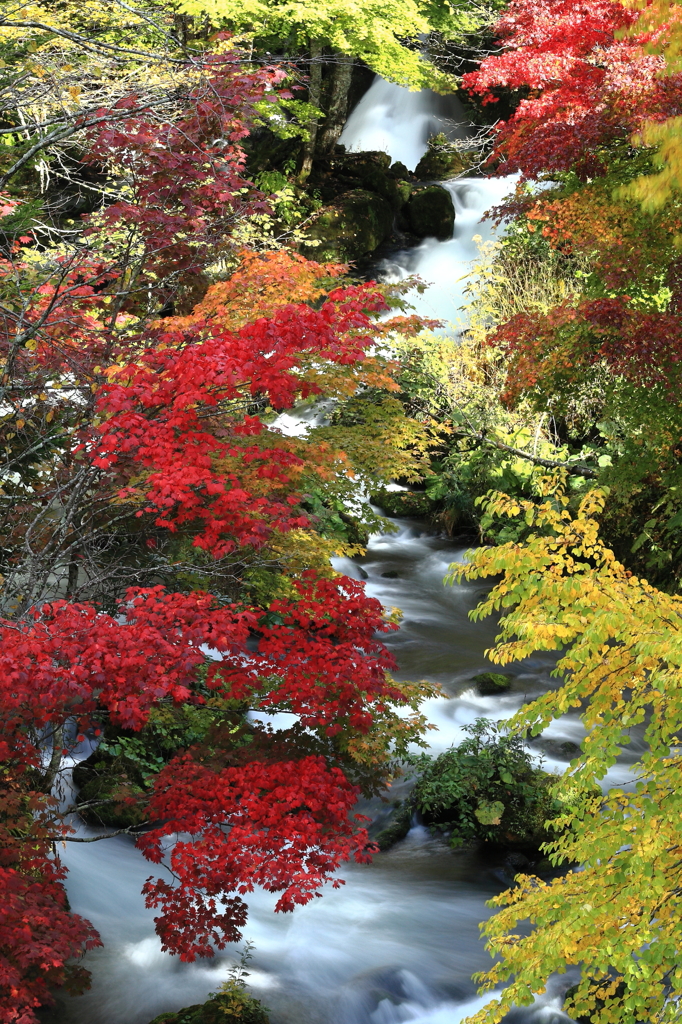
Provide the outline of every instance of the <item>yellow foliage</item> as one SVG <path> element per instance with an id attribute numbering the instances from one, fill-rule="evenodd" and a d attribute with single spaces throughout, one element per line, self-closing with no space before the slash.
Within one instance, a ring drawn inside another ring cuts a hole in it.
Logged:
<path id="1" fill-rule="evenodd" d="M 598 519 L 606 496 L 598 490 L 588 493 L 573 516 L 561 479 L 545 480 L 544 497 L 537 503 L 491 493 L 488 508 L 505 517 L 524 516 L 532 532 L 525 545 L 513 543 L 472 553 L 470 564 L 453 566 L 449 580 L 498 580 L 473 615 L 501 613 L 499 642 L 487 655 L 499 665 L 521 660 L 540 650 L 560 652 L 556 673 L 562 685 L 525 707 L 512 720 L 512 729 L 536 734 L 567 711 L 581 707 L 586 736 L 581 750 L 557 785 L 557 793 L 569 808 L 555 824 L 566 828 L 548 848 L 553 862 L 582 866 L 548 882 L 529 876 L 518 876 L 515 887 L 491 902 L 502 909 L 484 927 L 490 951 L 502 958 L 480 978 L 485 991 L 509 982 L 501 997 L 470 1019 L 470 1024 L 495 1024 L 513 1004 L 529 1004 L 553 971 L 563 972 L 567 964 L 583 964 L 583 980 L 574 1000 L 578 1013 L 589 1013 L 600 1000 L 599 1024 L 678 1021 L 682 976 L 678 955 L 682 918 L 679 895 L 682 872 L 682 793 L 680 786 L 682 719 L 682 598 L 662 593 L 624 568 L 600 540 Z M 611 788 L 603 799 L 594 793 L 635 727 L 642 729 L 646 748 L 634 767 L 632 789 Z M 536 927 L 530 934 L 518 932 L 519 922 L 530 919 Z M 611 971 L 622 984 L 617 990 Z"/>

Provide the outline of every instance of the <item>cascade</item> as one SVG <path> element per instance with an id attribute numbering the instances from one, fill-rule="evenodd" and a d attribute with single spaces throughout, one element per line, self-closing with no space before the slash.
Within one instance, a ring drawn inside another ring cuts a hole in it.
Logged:
<path id="1" fill-rule="evenodd" d="M 270 1009 L 273 1024 L 456 1024 L 483 1004 L 470 978 L 491 963 L 478 936 L 478 923 L 489 914 L 484 902 L 508 883 L 499 866 L 470 851 L 452 852 L 419 825 L 400 843 L 367 866 L 347 865 L 340 873 L 347 884 L 289 915 L 273 915 L 274 896 L 258 891 L 249 897 L 250 915 L 244 936 L 255 942 L 255 961 L 248 984 Z M 489 668 L 482 652 L 494 642 L 495 623 L 467 619 L 482 590 L 477 584 L 443 587 L 444 571 L 465 552 L 410 520 L 397 520 L 397 533 L 372 537 L 366 556 L 359 561 L 338 560 L 335 568 L 366 580 L 369 594 L 404 611 L 402 628 L 387 640 L 399 661 L 401 678 L 429 678 L 441 684 L 448 698 L 431 701 L 426 711 L 438 729 L 429 739 L 437 752 L 460 740 L 463 726 L 482 714 L 496 720 L 510 715 L 526 700 L 551 686 L 552 657 L 542 654 L 510 668 L 516 677 L 510 693 L 482 698 L 470 686 L 471 675 Z M 65 997 L 59 1024 L 145 1024 L 159 1013 L 202 1001 L 224 981 L 236 952 L 228 950 L 209 961 L 186 965 L 162 952 L 139 890 L 152 869 L 125 836 L 103 842 L 67 844 L 68 888 L 72 909 L 93 921 L 106 945 L 85 958 L 94 978 L 91 991 L 78 999 Z M 418 273 L 431 285 L 415 303 L 422 313 L 456 323 L 462 303 L 462 277 L 477 252 L 474 235 L 490 236 L 493 229 L 480 218 L 511 186 L 511 182 L 468 178 L 446 183 L 458 207 L 454 237 L 444 243 L 429 239 L 383 266 L 383 273 L 397 277 Z M 409 92 L 377 79 L 349 119 L 342 141 L 354 148 L 384 149 L 413 168 L 433 131 L 444 128 L 442 98 Z M 514 1024 L 566 1024 L 569 1020 L 560 1007 L 568 976 L 561 982 L 550 980 L 547 993 L 532 1007 L 513 1013 Z M 285 432 L 299 433 L 320 421 L 325 409 L 307 410 L 308 422 L 289 414 L 279 425 Z M 579 720 L 570 717 L 555 726 L 553 736 L 574 740 L 581 735 Z M 360 810 L 381 817 L 387 806 L 377 802 L 362 804 Z M 615 767 L 606 782 L 625 781 L 624 768 Z M 81 837 L 95 836 L 96 830 L 83 826 Z"/>
<path id="2" fill-rule="evenodd" d="M 442 97 L 428 90 L 415 92 L 386 81 L 377 76 L 368 90 L 351 113 L 338 141 L 350 151 L 381 151 L 389 153 L 393 162 L 400 161 L 410 170 L 414 170 L 421 157 L 426 152 L 429 136 L 442 132 L 452 139 L 466 137 L 465 116 L 461 103 L 455 96 Z"/>

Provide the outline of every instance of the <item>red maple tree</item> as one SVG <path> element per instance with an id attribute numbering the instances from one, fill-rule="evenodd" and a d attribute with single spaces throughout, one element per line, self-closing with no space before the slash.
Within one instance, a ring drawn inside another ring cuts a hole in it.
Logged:
<path id="1" fill-rule="evenodd" d="M 191 316 L 168 317 L 164 311 L 229 243 L 230 223 L 267 203 L 245 176 L 241 141 L 282 75 L 278 70 L 244 71 L 235 55 L 208 60 L 174 119 L 136 114 L 123 129 L 119 117 L 126 99 L 91 133 L 88 158 L 127 171 L 125 195 L 88 221 L 85 245 L 57 251 L 42 277 L 18 247 L 0 263 L 2 296 L 22 295 L 21 304 L 8 303 L 2 329 L 5 393 L 12 410 L 4 424 L 4 438 L 19 467 L 2 527 L 8 571 L 4 617 L 0 621 L 0 741 L 4 778 L 0 811 L 0 1021 L 29 1024 L 54 985 L 83 986 L 88 978 L 73 960 L 100 941 L 90 925 L 68 911 L 54 842 L 71 834 L 50 791 L 71 727 L 80 735 L 104 721 L 119 729 L 140 731 L 160 704 L 209 708 L 229 724 L 177 754 L 157 775 L 144 803 L 148 827 L 136 839 L 145 858 L 160 864 L 168 837 L 182 834 L 169 855 L 175 882 L 151 878 L 144 889 L 148 905 L 159 909 L 156 926 L 165 948 L 190 961 L 236 939 L 247 912 L 242 896 L 258 885 L 279 893 L 278 910 L 311 900 L 344 859 L 367 860 L 370 848 L 362 819 L 352 813 L 359 789 L 352 764 L 387 761 L 392 736 L 403 745 L 420 733 L 421 719 L 399 717 L 400 707 L 416 708 L 418 691 L 396 685 L 386 673 L 394 663 L 376 636 L 394 628 L 359 583 L 307 571 L 291 582 L 290 595 L 259 607 L 229 596 L 159 585 L 123 587 L 122 580 L 173 574 L 173 564 L 143 560 L 176 533 L 216 564 L 234 552 L 257 552 L 276 536 L 314 525 L 297 485 L 305 461 L 294 443 L 269 429 L 262 410 L 283 409 L 322 390 L 320 367 L 351 372 L 365 365 L 381 381 L 371 350 L 387 300 L 375 285 L 333 285 L 340 268 L 308 264 L 299 257 L 255 257 L 251 265 L 257 278 L 275 267 L 302 283 L 286 301 L 252 303 L 252 316 L 231 322 L 206 300 Z M 283 735 L 248 720 L 246 711 L 289 712 L 295 725 Z M 311 445 L 313 464 L 337 472 L 337 455 Z M 116 564 L 109 552 L 118 539 L 124 522 L 126 553 Z M 102 599 L 87 575 L 100 570 Z"/>

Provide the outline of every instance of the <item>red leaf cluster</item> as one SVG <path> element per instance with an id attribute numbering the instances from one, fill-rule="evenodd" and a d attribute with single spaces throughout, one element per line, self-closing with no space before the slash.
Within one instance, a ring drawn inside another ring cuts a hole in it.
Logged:
<path id="1" fill-rule="evenodd" d="M 625 139 L 647 120 L 667 118 L 682 113 L 682 76 L 660 76 L 664 58 L 646 51 L 652 32 L 622 33 L 637 24 L 639 13 L 614 0 L 513 0 L 494 28 L 504 52 L 487 57 L 476 71 L 463 76 L 464 87 L 481 96 L 485 102 L 496 102 L 495 89 L 521 90 L 521 99 L 512 117 L 499 125 L 497 152 L 502 173 L 521 170 L 529 179 L 543 173 L 577 168 L 583 177 L 604 173 L 604 163 L 597 150 L 615 139 Z"/>
<path id="2" fill-rule="evenodd" d="M 567 301 L 546 312 L 518 314 L 496 330 L 491 337 L 491 343 L 505 346 L 510 359 L 504 400 L 512 405 L 524 393 L 537 387 L 544 395 L 565 393 L 573 383 L 581 378 L 587 368 L 598 363 L 604 363 L 614 376 L 620 375 L 641 387 L 659 386 L 673 395 L 679 387 L 679 365 L 682 360 L 682 341 L 678 315 L 645 311 L 632 304 L 626 295 L 613 298 L 589 299 L 574 305 Z"/>

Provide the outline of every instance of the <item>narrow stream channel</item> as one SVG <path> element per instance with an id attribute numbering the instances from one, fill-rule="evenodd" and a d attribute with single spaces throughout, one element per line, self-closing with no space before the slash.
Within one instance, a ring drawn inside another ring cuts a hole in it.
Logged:
<path id="1" fill-rule="evenodd" d="M 256 943 L 250 986 L 271 1010 L 271 1024 L 456 1024 L 486 1001 L 477 997 L 470 975 L 491 963 L 478 935 L 478 924 L 489 914 L 484 901 L 509 883 L 502 864 L 468 851 L 454 853 L 419 825 L 399 844 L 366 867 L 346 866 L 341 873 L 347 884 L 289 915 L 273 915 L 274 896 L 260 893 L 250 899 L 250 917 L 245 936 Z M 516 679 L 510 692 L 500 697 L 478 697 L 470 685 L 471 676 L 490 667 L 483 654 L 496 635 L 494 622 L 472 623 L 467 617 L 482 591 L 473 585 L 444 588 L 443 577 L 449 564 L 463 555 L 463 550 L 415 521 L 399 520 L 397 532 L 373 538 L 363 560 L 338 560 L 337 569 L 366 580 L 368 593 L 404 612 L 402 628 L 389 639 L 404 678 L 426 678 L 440 682 L 449 698 L 431 701 L 428 716 L 439 729 L 429 737 L 436 752 L 460 740 L 462 727 L 482 715 L 499 720 L 550 686 L 551 659 L 545 655 L 512 667 Z M 68 888 L 72 909 L 93 921 L 106 945 L 85 960 L 93 975 L 93 989 L 83 997 L 65 1000 L 63 1019 L 71 1024 L 145 1024 L 159 1013 L 204 1000 L 226 976 L 235 951 L 200 964 L 185 964 L 161 952 L 150 912 L 145 910 L 139 888 L 152 870 L 125 837 L 86 845 L 69 844 L 64 856 L 70 870 Z M 420 312 L 454 321 L 462 302 L 462 276 L 476 253 L 474 234 L 490 235 L 491 227 L 481 223 L 482 214 L 511 187 L 511 182 L 467 179 L 448 184 L 457 205 L 455 237 L 442 243 L 431 240 L 395 258 L 385 272 L 398 276 L 416 272 L 433 284 L 419 300 Z M 393 157 L 414 166 L 442 119 L 436 100 L 376 81 L 350 120 L 342 139 L 348 146 L 389 148 Z M 560 1009 L 566 977 L 533 1007 L 508 1016 L 508 1024 L 559 1024 L 570 1020 Z M 551 735 L 573 741 L 581 735 L 578 719 L 566 719 Z M 377 816 L 387 812 L 379 801 L 369 809 Z"/>

